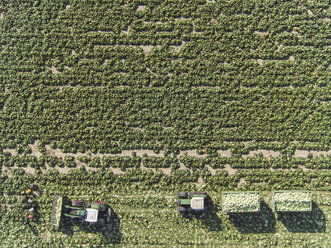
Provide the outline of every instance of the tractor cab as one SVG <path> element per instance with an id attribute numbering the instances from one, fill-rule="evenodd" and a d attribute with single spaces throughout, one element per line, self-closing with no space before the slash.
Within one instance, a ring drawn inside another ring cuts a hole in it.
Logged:
<path id="1" fill-rule="evenodd" d="M 88 208 L 90 209 L 86 209 L 86 217 L 85 221 L 91 223 L 96 223 L 98 220 L 98 215 L 99 211 L 96 209 Z"/>
<path id="2" fill-rule="evenodd" d="M 196 210 L 204 210 L 204 198 L 202 197 L 193 197 L 191 200 L 190 204 L 191 208 L 191 209 Z"/>

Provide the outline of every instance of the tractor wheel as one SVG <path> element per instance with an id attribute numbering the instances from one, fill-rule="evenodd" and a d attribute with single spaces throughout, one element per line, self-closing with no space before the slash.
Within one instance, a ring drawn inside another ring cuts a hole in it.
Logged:
<path id="1" fill-rule="evenodd" d="M 186 192 L 178 192 L 178 196 L 181 200 L 182 199 L 188 198 L 188 193 Z"/>
<path id="2" fill-rule="evenodd" d="M 181 213 L 183 213 L 187 212 L 187 209 L 184 207 L 178 207 L 178 211 Z"/>
<path id="3" fill-rule="evenodd" d="M 84 202 L 80 200 L 75 200 L 77 201 L 73 201 L 72 204 L 74 207 L 82 207 L 84 204 Z"/>

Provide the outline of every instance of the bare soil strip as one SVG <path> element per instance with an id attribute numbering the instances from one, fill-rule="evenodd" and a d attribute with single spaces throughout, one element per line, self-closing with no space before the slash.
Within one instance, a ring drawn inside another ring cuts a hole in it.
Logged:
<path id="1" fill-rule="evenodd" d="M 109 154 L 91 153 L 89 150 L 85 153 L 65 153 L 58 149 L 53 149 L 47 145 L 45 147 L 46 150 L 45 155 L 50 156 L 54 156 L 62 159 L 66 156 L 73 156 L 77 165 L 75 168 L 61 167 L 56 166 L 55 168 L 61 173 L 66 173 L 73 169 L 77 169 L 84 166 L 88 170 L 97 171 L 98 168 L 89 167 L 85 164 L 80 162 L 77 158 L 81 156 L 89 157 L 91 159 L 97 157 L 101 158 L 105 156 L 113 157 L 118 156 L 122 157 L 126 156 L 131 157 L 135 152 L 135 155 L 141 157 L 145 156 L 154 157 L 165 157 L 164 150 L 161 150 L 158 154 L 151 150 L 144 149 L 124 150 L 118 154 Z M 280 156 L 280 152 L 271 150 L 258 149 L 260 150 L 250 151 L 248 155 L 243 155 L 243 159 L 261 154 L 267 158 Z M 296 150 L 294 157 L 307 157 L 311 153 L 315 158 L 322 155 L 327 156 L 331 154 L 331 150 L 327 151 L 318 151 Z M 179 152 L 178 157 L 187 156 L 199 158 L 203 158 L 207 157 L 207 154 L 198 154 L 197 150 L 188 150 Z M 211 172 L 212 175 L 215 175 L 217 171 L 222 170 L 228 171 L 229 175 L 234 175 L 238 170 L 233 168 L 226 164 L 224 169 L 213 169 L 210 165 L 206 165 L 207 169 Z M 29 145 L 33 155 L 39 159 L 43 155 L 38 148 L 38 143 L 36 140 L 35 143 Z M 231 152 L 229 148 L 228 150 L 217 150 L 218 154 L 223 157 L 231 157 Z M 36 169 L 29 167 L 20 167 L 14 166 L 13 169 L 22 168 L 25 172 L 33 174 Z M 110 168 L 114 174 L 125 174 L 125 172 L 119 168 Z M 18 155 L 15 149 L 4 149 L 3 152 L 9 152 L 13 157 Z M 139 169 L 144 170 L 151 170 L 156 173 L 157 168 L 146 168 L 142 162 Z M 171 174 L 172 168 L 158 168 L 165 174 Z M 180 166 L 179 170 L 188 170 L 192 173 L 192 170 L 186 167 L 183 163 L 179 162 Z M 299 164 L 299 168 L 306 172 L 311 170 Z M 10 174 L 8 168 L 3 167 L 2 171 L 6 174 Z M 288 171 L 290 169 L 275 169 L 271 168 L 268 170 L 275 171 L 281 170 Z M 45 168 L 41 168 L 43 172 L 51 168 L 46 164 Z M 246 147 L 250 142 L 244 142 Z M 292 168 L 291 170 L 296 170 Z M 126 169 L 130 170 L 131 168 Z"/>
<path id="2" fill-rule="evenodd" d="M 280 152 L 271 150 L 267 150 L 261 149 L 260 150 L 252 151 L 250 151 L 248 155 L 244 155 L 241 157 L 245 158 L 255 156 L 261 153 L 262 153 L 263 156 L 268 158 L 269 157 L 276 157 L 281 155 Z"/>
<path id="3" fill-rule="evenodd" d="M 327 156 L 331 154 L 331 150 L 325 151 L 317 151 L 301 150 L 296 150 L 294 156 L 295 157 L 303 157 L 307 158 L 310 153 L 311 155 L 312 153 L 313 157 L 317 157 L 322 155 Z"/>

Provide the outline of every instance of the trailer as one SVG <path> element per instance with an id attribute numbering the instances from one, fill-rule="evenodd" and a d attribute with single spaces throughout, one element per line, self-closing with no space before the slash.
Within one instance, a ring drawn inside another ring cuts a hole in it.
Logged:
<path id="1" fill-rule="evenodd" d="M 272 196 L 272 206 L 274 211 L 277 212 L 304 212 L 311 211 L 312 209 L 312 195 L 311 191 L 299 190 L 282 190 L 278 191 L 273 191 Z"/>
<path id="2" fill-rule="evenodd" d="M 260 202 L 260 195 L 258 191 L 230 191 L 226 192 L 222 192 L 222 208 L 223 212 L 228 214 L 235 213 L 250 213 L 259 212 L 261 203 Z"/>

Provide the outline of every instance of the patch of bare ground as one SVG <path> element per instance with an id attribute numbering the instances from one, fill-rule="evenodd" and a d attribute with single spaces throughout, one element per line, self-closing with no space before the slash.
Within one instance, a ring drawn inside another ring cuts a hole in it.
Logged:
<path id="1" fill-rule="evenodd" d="M 295 157 L 303 157 L 307 158 L 310 153 L 314 156 L 312 157 L 317 157 L 322 155 L 327 156 L 331 154 L 331 150 L 327 151 L 317 151 L 301 150 L 296 150 L 294 156 Z"/>
<path id="2" fill-rule="evenodd" d="M 0 15 L 0 19 L 2 19 L 4 15 L 3 14 L 1 11 Z"/>
<path id="3" fill-rule="evenodd" d="M 216 170 L 213 168 L 208 164 L 205 165 L 210 172 L 213 176 L 216 174 Z"/>
<path id="4" fill-rule="evenodd" d="M 138 150 L 124 150 L 119 154 L 116 156 L 132 156 L 133 151 L 136 155 L 142 157 L 145 153 L 148 157 L 149 156 L 164 157 L 164 151 L 161 150 L 159 154 L 155 153 L 154 151 L 150 150 L 136 149 Z"/>
<path id="5" fill-rule="evenodd" d="M 129 128 L 135 131 L 144 132 L 145 129 L 143 128 L 135 127 L 131 127 Z"/>
<path id="6" fill-rule="evenodd" d="M 119 168 L 111 168 L 112 172 L 115 174 L 124 174 L 126 173 Z"/>
<path id="7" fill-rule="evenodd" d="M 57 70 L 53 65 L 50 69 L 49 67 L 47 68 L 51 70 L 53 74 L 60 74 L 61 72 Z"/>
<path id="8" fill-rule="evenodd" d="M 232 167 L 229 166 L 231 165 L 226 164 L 224 170 L 226 170 L 227 171 L 229 175 L 232 175 L 236 174 L 237 170 L 232 168 Z"/>
<path id="9" fill-rule="evenodd" d="M 265 61 L 261 59 L 257 59 L 257 61 L 261 67 L 263 65 L 263 61 Z"/>
<path id="10" fill-rule="evenodd" d="M 248 155 L 242 155 L 243 158 L 245 158 L 257 155 L 261 153 L 262 153 L 263 156 L 268 158 L 269 157 L 275 157 L 280 156 L 280 152 L 271 150 L 258 149 L 260 150 L 251 151 L 250 150 Z"/>
<path id="11" fill-rule="evenodd" d="M 204 158 L 208 155 L 204 154 L 202 155 L 198 154 L 196 150 L 187 150 L 183 151 L 180 151 L 179 156 L 178 154 L 179 158 L 181 156 L 190 156 L 200 158 Z"/>
<path id="12" fill-rule="evenodd" d="M 197 31 L 193 29 L 192 33 L 195 34 L 202 34 L 204 32 L 201 31 Z"/>
<path id="13" fill-rule="evenodd" d="M 193 19 L 189 17 L 190 18 L 179 17 L 181 18 L 175 18 L 173 19 L 177 22 L 178 21 L 190 21 Z"/>
<path id="14" fill-rule="evenodd" d="M 179 162 L 180 168 L 179 166 L 179 170 L 190 170 L 188 171 L 192 172 L 192 170 L 188 168 L 181 162 Z"/>
<path id="15" fill-rule="evenodd" d="M 67 66 L 64 66 L 64 69 L 68 70 L 72 70 L 72 68 Z"/>
<path id="16" fill-rule="evenodd" d="M 295 60 L 294 56 L 290 56 L 289 59 L 289 61 L 294 61 Z"/>
<path id="17" fill-rule="evenodd" d="M 197 182 L 195 183 L 194 183 L 198 189 L 202 186 L 204 182 L 202 178 L 200 177 L 199 177 Z"/>
<path id="18" fill-rule="evenodd" d="M 295 88 L 291 85 L 289 86 L 280 86 L 281 88 L 288 89 L 293 89 Z"/>
<path id="19" fill-rule="evenodd" d="M 3 152 L 7 152 L 11 154 L 13 156 L 14 156 L 18 155 L 15 149 L 3 149 Z"/>
<path id="20" fill-rule="evenodd" d="M 225 157 L 231 157 L 231 153 L 230 149 L 226 149 L 228 150 L 218 150 L 217 152 L 220 156 Z"/>
<path id="21" fill-rule="evenodd" d="M 311 171 L 311 169 L 309 169 L 301 165 L 298 165 L 298 167 L 302 169 L 304 172 Z"/>
<path id="22" fill-rule="evenodd" d="M 34 144 L 29 144 L 30 149 L 31 147 L 32 153 L 32 154 L 38 158 L 38 160 L 41 155 L 42 157 L 42 155 L 41 151 L 40 153 L 38 147 L 38 142 L 36 141 L 35 140 Z"/>
<path id="23" fill-rule="evenodd" d="M 69 4 L 68 5 L 67 4 L 65 8 L 66 10 L 70 9 L 71 5 Z"/>
<path id="24" fill-rule="evenodd" d="M 175 128 L 171 127 L 168 127 L 164 126 L 163 128 L 166 130 L 173 130 Z"/>
<path id="25" fill-rule="evenodd" d="M 328 23 L 331 19 L 327 17 L 326 17 L 321 20 L 326 21 L 328 21 Z"/>
<path id="26" fill-rule="evenodd" d="M 172 168 L 170 167 L 168 168 L 159 168 L 159 170 L 161 170 L 163 174 L 165 174 L 170 175 L 171 173 Z"/>
<path id="27" fill-rule="evenodd" d="M 265 36 L 270 33 L 267 31 L 254 31 L 254 34 L 257 34 L 261 36 Z"/>
<path id="28" fill-rule="evenodd" d="M 137 11 L 144 11 L 146 7 L 147 6 L 141 5 L 139 5 L 137 9 Z"/>
<path id="29" fill-rule="evenodd" d="M 309 15 L 314 15 L 312 11 L 308 9 L 308 11 L 307 11 Z"/>
<path id="30" fill-rule="evenodd" d="M 240 85 L 240 88 L 248 90 L 254 90 L 260 88 L 258 86 L 248 87 L 249 86 Z M 227 142 L 230 143 L 232 142 Z M 245 142 L 240 142 L 243 143 Z"/>
<path id="31" fill-rule="evenodd" d="M 238 188 L 239 187 L 243 185 L 247 183 L 246 182 L 244 178 L 241 178 L 238 184 Z"/>
<path id="32" fill-rule="evenodd" d="M 162 47 L 159 45 L 155 46 L 149 45 L 142 45 L 140 46 L 144 51 L 144 52 L 147 57 L 149 53 L 150 53 L 154 47 L 158 48 L 159 49 Z"/>
<path id="33" fill-rule="evenodd" d="M 73 49 L 71 52 L 71 55 L 75 55 L 76 53 Z"/>

